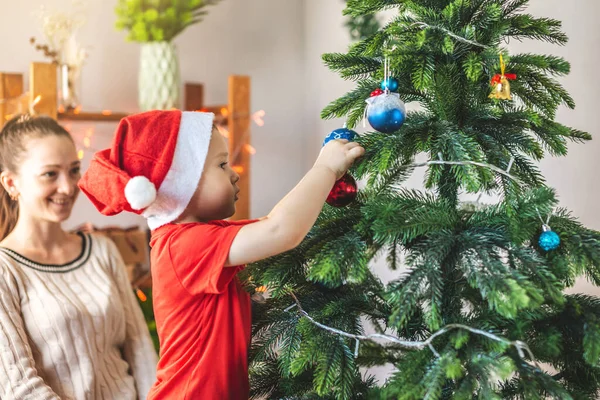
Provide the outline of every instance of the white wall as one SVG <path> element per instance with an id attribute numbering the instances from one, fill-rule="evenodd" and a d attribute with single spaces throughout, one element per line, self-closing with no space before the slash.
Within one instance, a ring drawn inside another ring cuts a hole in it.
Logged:
<path id="1" fill-rule="evenodd" d="M 265 127 L 252 126 L 252 142 L 257 151 L 252 162 L 251 187 L 251 212 L 253 216 L 264 215 L 301 177 L 305 170 L 304 103 L 303 2 L 299 0 L 225 0 L 211 9 L 203 22 L 188 29 L 176 39 L 180 57 L 182 80 L 205 83 L 206 104 L 225 104 L 227 100 L 227 77 L 231 74 L 251 75 L 252 81 L 252 111 L 263 109 L 267 112 Z M 81 43 L 91 46 L 89 57 L 83 71 L 83 107 L 88 110 L 112 109 L 118 111 L 133 112 L 137 110 L 137 80 L 139 44 L 125 42 L 125 33 L 114 30 L 114 7 L 116 0 L 88 0 L 88 21 L 80 36 Z M 13 1 L 0 14 L 0 71 L 27 73 L 31 61 L 43 61 L 41 54 L 35 51 L 28 41 L 31 36 L 41 37 L 37 19 L 33 14 L 42 4 L 50 9 L 67 10 L 71 4 L 70 0 L 26 0 L 21 2 Z M 144 224 L 141 219 L 131 214 L 108 218 L 102 216 L 81 196 L 67 225 L 72 226 L 88 221 L 100 225 L 117 225 Z M 95 128 L 92 147 L 99 149 L 109 146 L 115 123 L 92 124 L 72 123 L 71 130 L 81 143 L 86 129 Z M 84 159 L 84 167 L 91 156 L 89 151 Z"/>
<path id="2" fill-rule="evenodd" d="M 339 76 L 325 67 L 321 58 L 322 53 L 345 52 L 350 42 L 348 31 L 343 27 L 344 19 L 342 12 L 344 5 L 343 0 L 305 0 L 304 19 L 305 42 L 304 55 L 306 83 L 305 104 L 307 127 L 307 145 L 311 151 L 307 152 L 307 164 L 314 162 L 314 152 L 320 148 L 325 135 L 334 129 L 342 127 L 344 122 L 342 119 L 326 120 L 321 120 L 319 116 L 322 109 L 330 102 L 353 88 L 353 83 L 342 80 Z"/>

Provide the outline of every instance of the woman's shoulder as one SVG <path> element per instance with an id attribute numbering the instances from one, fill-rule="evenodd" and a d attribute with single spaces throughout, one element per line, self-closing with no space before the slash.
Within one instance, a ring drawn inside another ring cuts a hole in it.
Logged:
<path id="1" fill-rule="evenodd" d="M 15 259 L 14 254 L 12 257 L 9 249 L 0 246 L 0 285 L 5 290 L 7 286 L 17 286 L 17 282 L 22 279 L 23 269 L 20 263 Z"/>
<path id="2" fill-rule="evenodd" d="M 93 232 L 89 233 L 85 233 L 92 243 L 98 247 L 104 248 L 111 247 L 112 242 L 111 239 L 104 235 L 99 233 Z"/>
<path id="3" fill-rule="evenodd" d="M 19 253 L 12 248 L 11 244 L 15 244 L 8 241 L 7 243 L 6 238 L 0 242 L 0 273 L 4 274 L 5 272 L 14 270 L 14 268 L 19 266 L 18 257 Z"/>
<path id="4" fill-rule="evenodd" d="M 0 272 L 4 273 L 8 271 L 14 271 L 14 269 L 20 265 L 18 259 L 19 253 L 13 250 L 6 246 L 3 246 L 0 242 Z"/>

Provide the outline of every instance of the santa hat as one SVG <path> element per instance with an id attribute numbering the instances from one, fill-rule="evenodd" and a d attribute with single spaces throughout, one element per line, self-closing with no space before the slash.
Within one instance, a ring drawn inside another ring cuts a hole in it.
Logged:
<path id="1" fill-rule="evenodd" d="M 114 215 L 124 211 L 134 212 L 147 218 L 149 227 L 155 229 L 178 218 L 188 205 L 196 189 L 202 173 L 210 142 L 214 116 L 212 113 L 174 111 L 151 111 L 130 116 L 121 120 L 115 134 L 111 148 L 95 153 L 89 167 L 79 182 L 79 186 L 103 215 Z"/>

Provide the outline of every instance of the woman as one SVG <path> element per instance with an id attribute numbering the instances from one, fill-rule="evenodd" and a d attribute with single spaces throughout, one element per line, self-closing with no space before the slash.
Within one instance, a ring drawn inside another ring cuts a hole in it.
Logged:
<path id="1" fill-rule="evenodd" d="M 68 233 L 61 228 L 61 223 L 69 217 L 79 191 L 77 185 L 80 175 L 80 164 L 72 137 L 55 121 L 46 117 L 18 116 L 9 121 L 0 133 L 0 240 L 0 398 L 7 399 L 144 399 L 155 378 L 156 356 L 143 316 L 128 282 L 124 264 L 116 247 L 109 239 L 100 236 Z"/>

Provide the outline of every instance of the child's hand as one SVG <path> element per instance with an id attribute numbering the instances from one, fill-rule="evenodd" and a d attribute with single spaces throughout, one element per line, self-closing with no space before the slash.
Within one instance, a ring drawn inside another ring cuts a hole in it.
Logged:
<path id="1" fill-rule="evenodd" d="M 358 158 L 364 154 L 364 148 L 355 142 L 349 142 L 346 140 L 338 140 L 330 140 L 321 150 L 320 154 L 315 163 L 315 167 L 320 166 L 328 168 L 336 174 L 336 180 L 341 178 L 355 161 Z"/>

